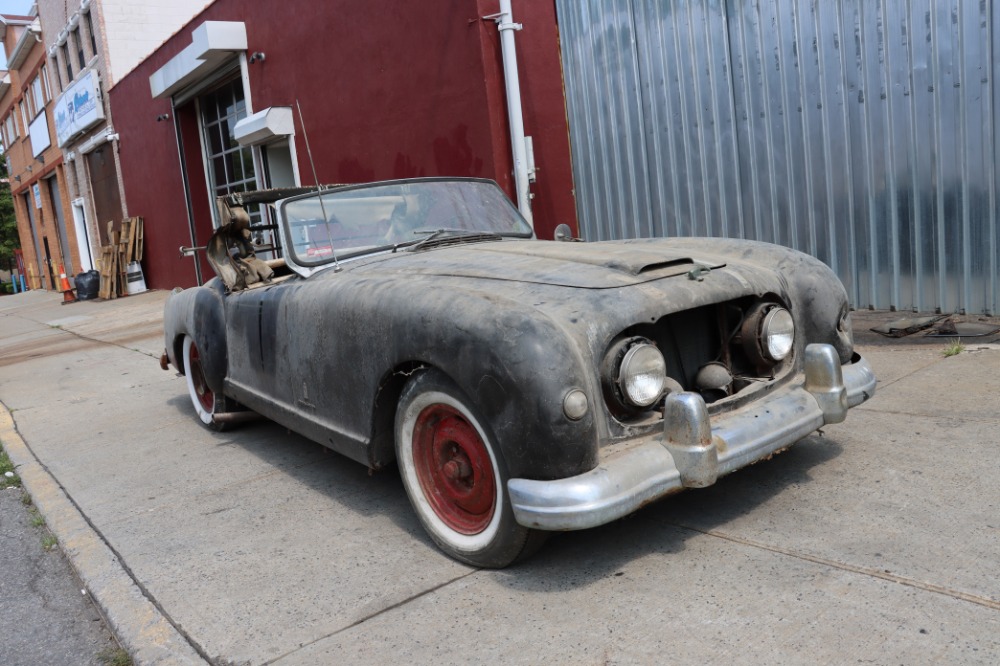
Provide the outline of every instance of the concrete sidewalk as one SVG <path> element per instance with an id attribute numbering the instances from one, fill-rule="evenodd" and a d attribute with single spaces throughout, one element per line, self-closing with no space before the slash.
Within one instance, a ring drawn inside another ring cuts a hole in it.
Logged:
<path id="1" fill-rule="evenodd" d="M 945 342 L 910 339 L 888 342 L 863 333 L 880 314 L 857 313 L 859 350 L 871 360 L 880 378 L 877 398 L 849 414 L 848 421 L 712 486 L 652 504 L 628 519 L 588 531 L 554 535 L 542 552 L 521 566 L 498 572 L 471 569 L 442 556 L 420 529 L 394 471 L 369 477 L 365 468 L 266 421 L 217 435 L 198 425 L 181 379 L 158 368 L 163 291 L 113 301 L 59 306 L 60 294 L 30 292 L 0 299 L 0 399 L 13 415 L 0 417 L 0 437 L 66 553 L 137 663 L 175 664 L 488 663 L 612 664 L 725 661 L 737 663 L 1000 663 L 1000 444 L 1000 338 L 966 342 L 967 351 L 945 359 Z"/>

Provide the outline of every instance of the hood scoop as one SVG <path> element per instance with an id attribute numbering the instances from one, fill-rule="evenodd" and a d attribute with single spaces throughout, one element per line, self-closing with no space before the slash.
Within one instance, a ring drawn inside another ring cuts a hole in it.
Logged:
<path id="1" fill-rule="evenodd" d="M 606 265 L 610 268 L 627 272 L 636 275 L 663 270 L 676 268 L 680 266 L 689 267 L 695 263 L 693 259 L 685 257 L 641 265 L 621 264 L 612 261 Z"/>

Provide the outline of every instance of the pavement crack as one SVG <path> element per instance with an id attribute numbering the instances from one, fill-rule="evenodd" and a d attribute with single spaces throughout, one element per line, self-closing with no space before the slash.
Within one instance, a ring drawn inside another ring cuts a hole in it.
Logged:
<path id="1" fill-rule="evenodd" d="M 441 589 L 478 572 L 480 569 L 474 569 L 430 588 L 426 589 L 359 619 L 328 634 L 301 644 L 297 647 L 262 664 L 262 666 L 267 666 L 279 662 L 290 655 L 316 643 L 329 639 L 405 605 Z"/>
<path id="2" fill-rule="evenodd" d="M 994 610 L 1000 610 L 1000 601 L 990 598 L 956 590 L 937 584 L 906 577 L 883 570 L 847 563 L 769 544 L 712 530 L 706 530 L 679 524 L 672 524 L 678 527 L 739 544 L 845 571 L 876 578 L 978 605 Z"/>
<path id="3" fill-rule="evenodd" d="M 156 359 L 160 358 L 157 354 L 148 352 L 129 346 L 126 344 L 102 339 L 97 337 L 92 337 L 69 328 L 61 326 L 56 326 L 14 313 L 12 314 L 3 316 L 14 316 L 24 320 L 29 321 L 59 332 L 66 333 L 86 342 L 115 347 L 122 349 L 126 351 L 135 352 Z M 45 354 L 39 354 L 40 357 Z"/>
<path id="4" fill-rule="evenodd" d="M 943 414 L 933 414 L 925 412 L 911 412 L 894 410 L 880 409 L 872 407 L 866 407 L 863 411 L 872 413 L 911 417 L 917 417 L 936 420 L 947 419 L 955 420 L 959 418 L 965 422 L 970 422 L 988 424 L 997 424 L 999 420 L 990 418 L 977 418 L 973 416 L 962 415 L 961 417 Z"/>

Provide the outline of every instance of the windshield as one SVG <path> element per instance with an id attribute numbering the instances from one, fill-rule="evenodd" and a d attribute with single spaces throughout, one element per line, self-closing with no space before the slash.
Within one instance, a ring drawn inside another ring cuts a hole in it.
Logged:
<path id="1" fill-rule="evenodd" d="M 493 234 L 499 236 L 530 237 L 532 230 L 496 183 L 484 180 L 411 180 L 389 182 L 325 191 L 288 200 L 281 205 L 281 214 L 288 248 L 295 263 L 305 266 L 316 266 L 332 262 L 336 251 L 338 259 L 401 246 L 415 246 L 432 235 Z"/>

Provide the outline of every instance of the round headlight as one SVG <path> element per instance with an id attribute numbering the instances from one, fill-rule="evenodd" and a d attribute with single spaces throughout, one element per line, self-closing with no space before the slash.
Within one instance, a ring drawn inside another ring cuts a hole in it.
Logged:
<path id="1" fill-rule="evenodd" d="M 651 343 L 638 343 L 629 348 L 622 359 L 618 372 L 618 383 L 624 399 L 633 406 L 643 408 L 655 404 L 663 394 L 666 380 L 666 366 L 662 353 Z"/>
<path id="2" fill-rule="evenodd" d="M 760 345 L 766 356 L 774 362 L 778 362 L 786 358 L 792 350 L 794 339 L 794 323 L 791 315 L 788 310 L 780 307 L 775 307 L 766 314 L 761 327 L 761 336 Z"/>

